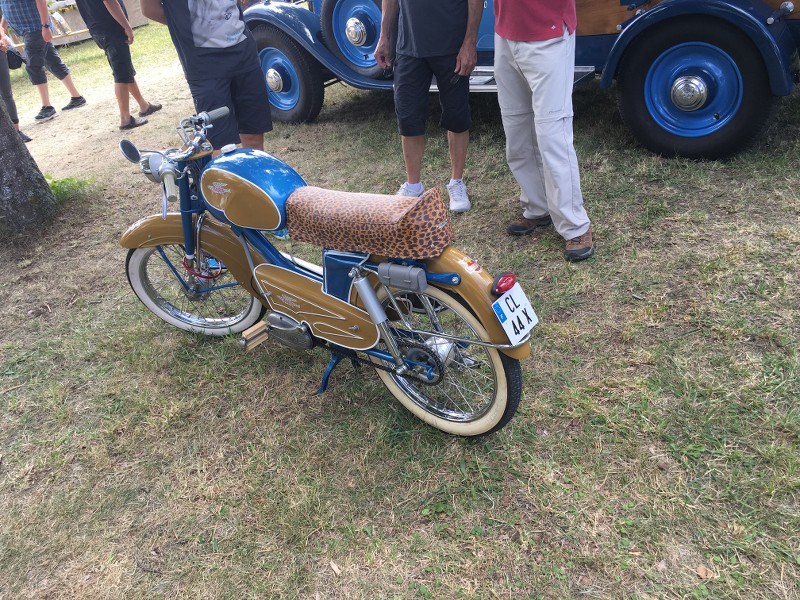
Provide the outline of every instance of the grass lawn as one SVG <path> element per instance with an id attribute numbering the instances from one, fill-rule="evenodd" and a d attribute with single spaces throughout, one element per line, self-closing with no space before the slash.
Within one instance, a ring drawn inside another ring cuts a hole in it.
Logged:
<path id="1" fill-rule="evenodd" d="M 503 133 L 495 97 L 475 96 L 467 178 L 474 209 L 453 219 L 457 243 L 492 273 L 515 270 L 540 316 L 531 357 L 523 363 L 524 395 L 518 416 L 499 434 L 480 440 L 455 439 L 426 426 L 390 399 L 373 372 L 341 366 L 324 396 L 314 396 L 328 358 L 321 352 L 296 352 L 271 342 L 243 355 L 234 339 L 205 339 L 181 333 L 152 317 L 128 288 L 118 236 L 133 220 L 157 210 L 157 190 L 127 165 L 122 186 L 97 181 L 88 196 L 75 199 L 41 236 L 0 247 L 9 274 L 0 292 L 0 598 L 453 598 L 800 599 L 800 359 L 800 198 L 800 95 L 780 102 L 771 126 L 752 148 L 723 163 L 655 157 L 636 145 L 616 113 L 614 93 L 592 85 L 575 92 L 575 136 L 586 202 L 598 242 L 596 258 L 573 266 L 562 259 L 563 243 L 552 230 L 519 240 L 504 235 L 505 224 L 518 213 L 517 188 L 505 164 Z M 277 125 L 266 146 L 315 185 L 355 191 L 393 192 L 404 172 L 390 96 L 333 86 L 317 124 Z M 447 147 L 433 111 L 423 177 L 428 186 L 446 182 Z M 61 54 L 87 80 L 105 81 L 107 66 L 84 43 Z M 162 27 L 136 30 L 140 62 L 173 51 Z M 15 81 L 18 104 L 36 104 L 22 81 Z"/>

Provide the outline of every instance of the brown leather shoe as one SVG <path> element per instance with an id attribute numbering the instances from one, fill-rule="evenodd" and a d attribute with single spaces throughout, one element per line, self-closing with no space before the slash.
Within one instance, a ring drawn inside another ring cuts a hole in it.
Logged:
<path id="1" fill-rule="evenodd" d="M 576 262 L 584 260 L 592 256 L 595 248 L 593 243 L 592 230 L 591 224 L 589 228 L 583 235 L 575 237 L 566 241 L 564 256 L 567 261 L 572 262 Z"/>
<path id="2" fill-rule="evenodd" d="M 518 236 L 527 235 L 532 233 L 538 228 L 543 228 L 552 224 L 552 218 L 548 215 L 531 219 L 526 218 L 522 215 L 508 224 L 506 230 L 508 234 Z"/>

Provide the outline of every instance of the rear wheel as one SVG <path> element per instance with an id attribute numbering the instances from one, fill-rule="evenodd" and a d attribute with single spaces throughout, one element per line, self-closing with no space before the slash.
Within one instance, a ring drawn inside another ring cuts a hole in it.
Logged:
<path id="1" fill-rule="evenodd" d="M 265 308 L 239 284 L 221 263 L 210 256 L 204 254 L 197 272 L 212 278 L 206 279 L 192 275 L 183 265 L 184 249 L 180 244 L 170 244 L 153 247 L 130 249 L 126 262 L 126 269 L 129 282 L 134 292 L 144 305 L 162 320 L 183 330 L 208 335 L 223 335 L 241 332 L 256 323 L 263 315 Z"/>
<path id="2" fill-rule="evenodd" d="M 333 53 L 349 67 L 358 73 L 370 78 L 382 78 L 387 75 L 374 58 L 374 53 L 380 33 L 381 15 L 381 7 L 380 0 L 324 0 L 320 13 L 322 35 L 326 45 Z"/>
<path id="3" fill-rule="evenodd" d="M 463 338 L 487 340 L 488 336 L 484 328 L 462 301 L 437 288 L 430 287 L 422 294 L 403 291 L 396 292 L 397 308 L 386 297 L 383 302 L 395 330 L 405 357 L 416 364 L 415 374 L 403 376 L 378 368 L 377 373 L 390 392 L 412 413 L 427 423 L 450 434 L 465 436 L 476 436 L 497 431 L 507 424 L 515 414 L 521 397 L 521 368 L 518 360 L 512 359 L 493 348 L 452 342 L 436 336 L 436 331 Z M 409 325 L 416 331 L 431 332 L 424 335 L 409 332 Z M 422 382 L 426 374 L 430 382 Z"/>
<path id="4" fill-rule="evenodd" d="M 691 158 L 721 158 L 739 151 L 760 132 L 769 118 L 774 101 L 764 63 L 758 50 L 749 38 L 741 30 L 713 19 L 693 18 L 665 23 L 632 44 L 626 52 L 618 72 L 618 103 L 622 119 L 638 140 L 650 150 L 663 155 L 679 155 Z"/>
<path id="5" fill-rule="evenodd" d="M 270 25 L 258 25 L 252 32 L 256 41 L 262 71 L 267 89 L 273 119 L 282 122 L 296 123 L 313 121 L 321 110 L 324 98 L 324 83 L 320 65 L 313 57 L 286 33 Z"/>

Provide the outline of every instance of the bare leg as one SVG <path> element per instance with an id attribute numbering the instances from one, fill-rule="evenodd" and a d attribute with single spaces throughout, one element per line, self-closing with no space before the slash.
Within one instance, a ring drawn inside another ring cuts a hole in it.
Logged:
<path id="1" fill-rule="evenodd" d="M 114 83 L 114 91 L 119 110 L 120 118 L 120 126 L 127 125 L 130 121 L 129 90 L 129 84 L 123 83 Z"/>
<path id="2" fill-rule="evenodd" d="M 264 133 L 254 134 L 248 134 L 240 133 L 239 136 L 241 140 L 241 145 L 243 148 L 247 148 L 264 151 Z"/>
<path id="3" fill-rule="evenodd" d="M 68 91 L 72 97 L 78 97 L 81 95 L 74 84 L 72 80 L 71 74 L 68 74 L 65 78 L 61 80 L 61 81 Z"/>
<path id="4" fill-rule="evenodd" d="M 401 136 L 401 141 L 408 183 L 413 184 L 420 183 L 421 177 L 421 164 L 425 146 L 425 135 L 419 136 Z"/>
<path id="5" fill-rule="evenodd" d="M 46 82 L 41 84 L 37 84 L 36 87 L 39 94 L 41 100 L 42 106 L 51 106 L 50 101 L 48 83 Z"/>
<path id="6" fill-rule="evenodd" d="M 469 142 L 469 130 L 458 133 L 448 131 L 448 140 L 451 165 L 451 178 L 455 180 L 462 179 L 464 171 L 468 144 Z"/>
<path id="7" fill-rule="evenodd" d="M 128 90 L 130 94 L 139 105 L 140 112 L 146 111 L 150 104 L 143 96 L 137 84 L 134 79 L 133 83 L 128 84 Z"/>

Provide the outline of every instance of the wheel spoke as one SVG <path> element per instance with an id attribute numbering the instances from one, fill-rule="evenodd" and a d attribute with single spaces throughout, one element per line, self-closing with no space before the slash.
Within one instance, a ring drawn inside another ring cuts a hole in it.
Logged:
<path id="1" fill-rule="evenodd" d="M 188 283 L 192 277 L 182 265 L 184 253 L 180 245 L 166 245 L 159 248 L 140 249 L 133 252 L 145 253 L 129 273 L 134 289 L 145 304 L 160 317 L 184 329 L 221 334 L 246 321 L 250 322 L 260 311 L 251 295 L 239 285 L 203 292 L 203 285 L 210 287 L 237 282 L 228 271 L 223 271 L 216 280 L 197 279 L 199 289 L 192 290 Z"/>

